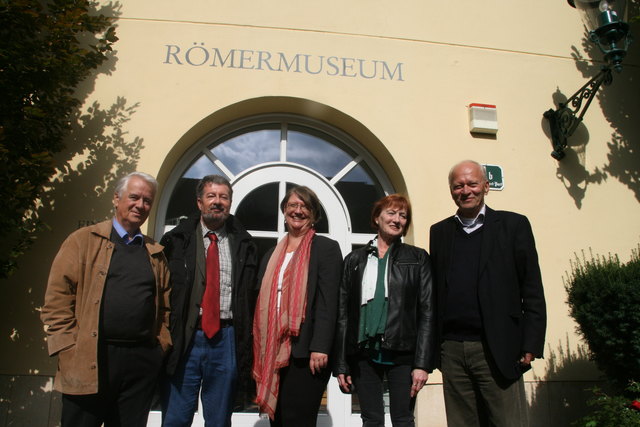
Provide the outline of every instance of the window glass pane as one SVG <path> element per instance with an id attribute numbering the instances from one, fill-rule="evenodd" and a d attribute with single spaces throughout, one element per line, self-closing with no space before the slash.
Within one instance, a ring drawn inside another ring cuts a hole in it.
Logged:
<path id="1" fill-rule="evenodd" d="M 256 244 L 258 249 L 258 258 L 261 263 L 265 254 L 272 248 L 276 246 L 277 242 L 277 238 L 253 238 L 253 240 Z M 256 396 L 251 396 L 254 397 Z"/>
<path id="2" fill-rule="evenodd" d="M 277 231 L 277 222 L 279 206 L 278 193 L 278 182 L 264 185 L 257 188 L 250 192 L 242 201 L 238 207 L 235 214 L 236 216 L 248 230 Z"/>
<path id="3" fill-rule="evenodd" d="M 378 181 L 371 178 L 374 174 L 370 174 L 360 163 L 341 179 L 336 185 L 336 187 L 342 196 L 347 205 L 352 226 L 352 232 L 357 233 L 371 233 L 372 229 L 370 222 L 371 209 L 376 201 L 385 195 Z"/>
<path id="4" fill-rule="evenodd" d="M 196 201 L 196 187 L 199 180 L 200 179 L 181 177 L 173 190 L 167 210 L 165 225 L 178 225 L 181 219 L 183 219 L 194 213 L 199 212 Z"/>
<path id="5" fill-rule="evenodd" d="M 256 127 L 245 129 L 238 133 L 234 134 L 228 139 L 211 150 L 214 155 L 223 162 L 226 167 L 234 174 L 238 174 L 246 169 L 265 162 L 278 161 L 280 154 L 280 137 L 281 133 L 279 124 L 264 126 L 259 131 Z"/>
<path id="6" fill-rule="evenodd" d="M 364 244 L 352 244 L 351 246 L 351 250 L 354 251 L 361 248 L 367 246 Z"/>
<path id="7" fill-rule="evenodd" d="M 287 134 L 287 161 L 301 164 L 317 171 L 325 177 L 330 179 L 346 166 L 354 157 L 337 146 L 338 141 L 323 133 L 310 129 L 291 125 Z"/>
<path id="8" fill-rule="evenodd" d="M 198 180 L 207 175 L 216 174 L 224 175 L 216 165 L 205 155 L 201 154 L 191 165 L 184 174 L 182 178 L 193 178 Z"/>

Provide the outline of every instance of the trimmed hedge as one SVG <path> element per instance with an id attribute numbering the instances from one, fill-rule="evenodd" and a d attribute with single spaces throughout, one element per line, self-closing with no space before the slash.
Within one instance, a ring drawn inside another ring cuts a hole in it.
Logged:
<path id="1" fill-rule="evenodd" d="M 601 257 L 597 256 L 587 260 L 583 254 L 582 260 L 577 258 L 565 283 L 571 315 L 578 324 L 578 331 L 585 339 L 589 347 L 591 357 L 619 391 L 623 393 L 631 381 L 640 381 L 640 250 L 636 250 L 628 263 L 622 264 L 616 256 Z"/>

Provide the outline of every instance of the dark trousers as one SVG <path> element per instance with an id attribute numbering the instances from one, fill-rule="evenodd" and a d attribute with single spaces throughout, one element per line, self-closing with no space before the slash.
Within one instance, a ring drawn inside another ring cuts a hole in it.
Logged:
<path id="1" fill-rule="evenodd" d="M 528 410 L 522 377 L 514 381 L 505 381 L 494 374 L 495 370 L 493 363 L 482 342 L 470 341 L 461 342 L 455 341 L 444 341 L 441 348 L 441 369 L 443 377 L 443 387 L 448 427 L 528 427 Z"/>
<path id="2" fill-rule="evenodd" d="M 288 366 L 280 369 L 280 381 L 278 398 L 274 420 L 270 422 L 272 427 L 315 427 L 320 404 L 330 376 L 330 370 L 326 368 L 316 375 L 312 375 L 309 366 L 309 358 L 291 358 Z"/>
<path id="3" fill-rule="evenodd" d="M 391 420 L 394 427 L 415 427 L 413 411 L 415 404 L 415 398 L 410 397 L 412 381 L 410 365 L 384 365 L 373 362 L 368 359 L 359 359 L 353 368 L 352 377 L 360 404 L 363 427 L 384 427 L 383 379 L 386 374 L 389 389 L 390 409 Z"/>
<path id="4" fill-rule="evenodd" d="M 146 427 L 149 412 L 163 360 L 163 353 L 160 345 L 146 346 L 128 346 L 101 344 L 99 348 L 99 358 L 98 363 L 99 375 L 98 393 L 87 395 L 62 394 L 62 427 L 100 427 L 103 423 L 107 427 Z"/>

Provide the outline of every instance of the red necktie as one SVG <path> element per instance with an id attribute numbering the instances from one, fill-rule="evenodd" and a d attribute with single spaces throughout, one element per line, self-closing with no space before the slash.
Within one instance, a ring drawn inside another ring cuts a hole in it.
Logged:
<path id="1" fill-rule="evenodd" d="M 205 334 L 208 338 L 212 338 L 220 330 L 220 291 L 219 254 L 217 241 L 218 239 L 216 233 L 210 232 L 207 235 L 210 240 L 210 244 L 207 251 L 206 264 L 206 286 L 202 302 L 202 328 Z"/>

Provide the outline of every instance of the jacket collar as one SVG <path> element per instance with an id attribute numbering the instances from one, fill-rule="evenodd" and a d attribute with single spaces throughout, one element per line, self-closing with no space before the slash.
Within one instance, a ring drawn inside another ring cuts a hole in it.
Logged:
<path id="1" fill-rule="evenodd" d="M 112 223 L 112 219 L 109 219 L 91 226 L 91 232 L 96 235 L 107 240 L 110 240 L 111 232 L 113 226 Z M 147 235 L 143 235 L 144 243 L 147 250 L 149 254 L 154 255 L 163 251 L 163 246 L 159 244 L 154 240 Z"/>
<path id="2" fill-rule="evenodd" d="M 401 238 L 399 238 L 390 246 L 389 251 L 390 249 L 389 258 L 392 258 L 397 251 L 404 245 Z M 374 246 L 374 242 L 375 238 L 368 242 L 365 248 L 365 251 L 367 256 L 371 253 L 376 253 L 377 255 L 377 246 Z"/>
<path id="3" fill-rule="evenodd" d="M 179 225 L 174 228 L 171 233 L 186 235 L 194 233 L 200 221 L 200 214 L 196 213 L 181 221 Z M 229 215 L 225 223 L 225 231 L 230 235 L 235 235 L 243 239 L 247 239 L 251 237 L 239 220 L 233 215 Z"/>

